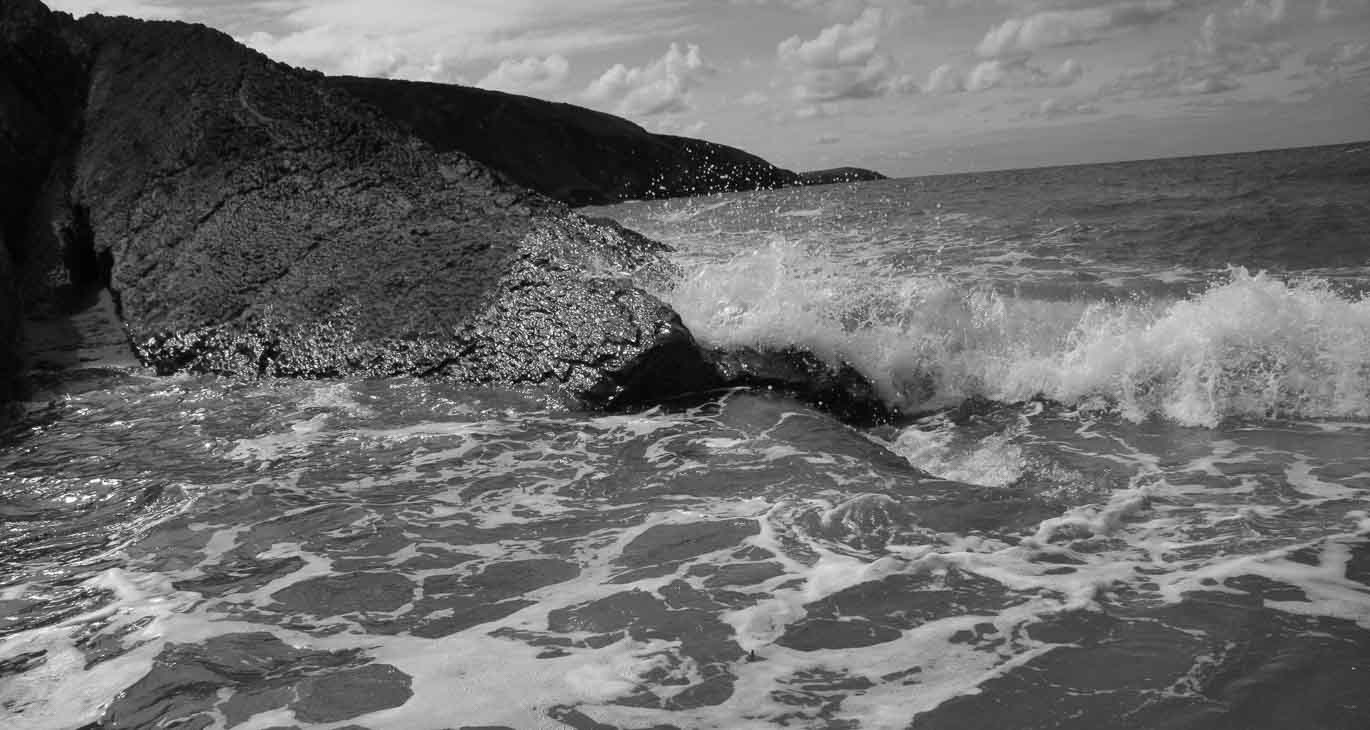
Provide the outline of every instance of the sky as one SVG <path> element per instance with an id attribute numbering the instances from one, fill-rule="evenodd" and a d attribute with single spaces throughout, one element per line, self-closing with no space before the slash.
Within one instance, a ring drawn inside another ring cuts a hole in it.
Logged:
<path id="1" fill-rule="evenodd" d="M 46 0 L 55 10 L 203 22 L 280 61 L 329 73 L 460 83 L 578 104 L 626 117 L 651 131 L 699 137 L 745 149 L 791 170 L 856 165 L 899 176 L 1229 152 L 1370 140 L 1370 0 Z"/>

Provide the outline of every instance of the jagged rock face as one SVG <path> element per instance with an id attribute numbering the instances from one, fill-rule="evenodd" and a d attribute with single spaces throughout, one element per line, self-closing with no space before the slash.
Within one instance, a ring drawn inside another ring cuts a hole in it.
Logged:
<path id="1" fill-rule="evenodd" d="M 42 224 L 37 209 L 43 207 L 43 196 L 33 193 L 44 188 L 51 168 L 79 115 L 84 69 L 72 47 L 75 39 L 64 31 L 63 22 L 35 0 L 5 0 L 0 5 L 0 202 L 0 318 L 0 404 L 16 396 L 16 378 L 21 366 L 20 347 L 22 312 L 48 303 L 38 294 L 57 290 L 50 282 L 63 269 L 63 252 L 59 241 Z"/>
<path id="2" fill-rule="evenodd" d="M 15 286 L 26 313 L 49 314 L 65 309 L 85 294 L 88 273 L 80 242 L 79 220 L 65 194 L 69 181 L 71 152 L 80 129 L 86 84 L 85 41 L 75 31 L 69 15 L 52 13 L 35 0 L 7 0 L 0 8 L 0 171 L 0 198 L 5 202 L 0 218 L 14 263 Z"/>
<path id="3" fill-rule="evenodd" d="M 608 405 L 657 397 L 661 388 L 712 382 L 710 371 L 675 312 L 631 283 L 630 274 L 663 270 L 662 246 L 618 227 L 581 219 L 556 202 L 520 187 L 460 153 L 438 153 L 346 93 L 323 85 L 319 75 L 277 64 L 206 27 L 93 16 L 76 22 L 29 0 L 5 0 L 3 30 L 8 43 L 0 60 L 5 139 L 5 190 L 25 205 L 6 209 L 4 240 L 24 255 L 12 263 L 19 282 L 45 271 L 46 292 L 108 284 L 139 356 L 162 372 L 188 371 L 304 377 L 438 375 L 475 383 L 548 386 Z M 53 87 L 49 92 L 24 74 L 32 72 Z M 0 316 L 0 338 L 6 337 L 10 315 Z M 7 286 L 0 268 L 0 298 L 15 291 Z M 32 314 L 42 295 L 25 303 Z"/>
<path id="4" fill-rule="evenodd" d="M 738 149 L 695 139 L 653 134 L 624 119 L 588 109 L 500 92 L 446 84 L 337 76 L 325 81 L 370 103 L 440 151 L 462 151 L 525 186 L 572 205 L 604 204 L 631 199 L 644 199 L 796 185 L 799 176 Z"/>

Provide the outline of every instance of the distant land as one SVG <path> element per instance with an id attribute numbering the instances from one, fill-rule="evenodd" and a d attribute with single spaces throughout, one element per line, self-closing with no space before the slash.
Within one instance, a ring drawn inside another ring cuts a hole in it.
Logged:
<path id="1" fill-rule="evenodd" d="M 457 85 L 359 77 L 324 77 L 325 83 L 365 101 L 439 152 L 459 151 L 507 175 L 512 181 L 572 206 L 595 205 L 625 201 L 793 186 L 885 179 L 879 172 L 851 167 L 800 173 L 776 167 L 764 159 L 735 148 L 697 139 L 652 133 L 626 119 L 586 108 L 507 93 Z"/>

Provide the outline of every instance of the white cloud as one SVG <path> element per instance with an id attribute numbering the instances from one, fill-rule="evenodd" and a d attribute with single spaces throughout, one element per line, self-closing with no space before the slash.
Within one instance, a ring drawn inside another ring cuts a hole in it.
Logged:
<path id="1" fill-rule="evenodd" d="M 1097 103 L 1090 99 L 1062 97 L 1052 97 L 1041 101 L 1036 106 L 1027 116 L 1042 119 L 1055 119 L 1072 116 L 1099 114 L 1101 110 Z"/>
<path id="2" fill-rule="evenodd" d="M 52 10 L 67 12 L 79 17 L 87 14 L 96 13 L 112 16 L 124 15 L 155 20 L 179 20 L 186 16 L 182 9 L 163 3 L 140 0 L 47 0 L 45 4 Z"/>
<path id="3" fill-rule="evenodd" d="M 1339 22 L 1363 16 L 1370 16 L 1370 0 L 1320 0 L 1316 13 L 1316 17 L 1319 22 Z"/>
<path id="4" fill-rule="evenodd" d="M 684 47 L 672 42 L 665 55 L 644 66 L 631 68 L 617 63 L 588 85 L 582 95 L 590 103 L 612 108 L 615 113 L 627 116 L 650 116 L 683 112 L 691 109 L 691 92 L 707 77 L 716 71 L 703 60 L 699 46 L 692 44 Z"/>
<path id="5" fill-rule="evenodd" d="M 1046 71 L 1029 63 L 1026 58 L 986 60 L 978 64 L 963 76 L 958 70 L 950 65 L 940 66 L 930 74 L 924 88 L 927 93 L 943 94 L 961 91 L 982 92 L 997 88 L 1035 88 L 1042 87 L 1055 88 L 1071 86 L 1083 75 L 1083 67 L 1074 59 L 1068 59 L 1054 70 Z"/>
<path id="6" fill-rule="evenodd" d="M 471 67 L 510 58 L 568 56 L 578 51 L 610 49 L 685 32 L 693 27 L 676 0 L 578 0 L 574 3 L 550 3 L 545 0 L 414 0 L 381 3 L 370 0 L 51 0 L 52 7 L 78 14 L 97 12 L 200 22 L 223 30 L 278 60 L 327 72 L 450 81 Z"/>
<path id="7" fill-rule="evenodd" d="M 672 118 L 666 118 L 658 122 L 655 126 L 655 132 L 663 134 L 690 137 L 697 137 L 708 125 L 706 121 L 698 120 L 688 123 Z"/>
<path id="8" fill-rule="evenodd" d="M 1223 11 L 1210 13 L 1203 22 L 1200 33 L 1202 51 L 1214 55 L 1220 54 L 1227 48 L 1243 44 L 1268 42 L 1275 39 L 1295 21 L 1298 13 L 1291 13 L 1287 0 L 1247 0 L 1243 4 Z"/>
<path id="9" fill-rule="evenodd" d="M 949 64 L 944 64 L 934 69 L 929 75 L 923 87 L 924 93 L 935 94 L 944 94 L 960 92 L 965 90 L 965 80 L 959 69 Z"/>
<path id="10" fill-rule="evenodd" d="M 739 99 L 739 103 L 748 106 L 760 106 L 769 102 L 769 95 L 758 91 L 753 91 L 746 94 Z"/>
<path id="11" fill-rule="evenodd" d="M 1027 54 L 1041 49 L 1094 42 L 1110 34 L 1153 23 L 1184 6 L 1177 0 L 1144 0 L 1135 2 L 1113 3 L 1099 6 L 1060 10 L 1046 10 L 1022 17 L 1012 18 L 990 29 L 975 50 L 982 58 L 999 58 Z"/>
<path id="12" fill-rule="evenodd" d="M 560 88 L 565 81 L 569 72 L 569 63 L 565 57 L 554 54 L 544 58 L 530 57 L 519 59 L 508 58 L 502 61 L 493 71 L 476 83 L 478 87 L 519 93 L 549 92 Z"/>
<path id="13" fill-rule="evenodd" d="M 1370 42 L 1364 41 L 1346 41 L 1337 43 L 1322 49 L 1307 54 L 1305 61 L 1308 65 L 1325 70 L 1338 70 L 1362 65 L 1370 64 Z"/>
<path id="14" fill-rule="evenodd" d="M 781 65 L 793 74 L 793 93 L 796 99 L 808 102 L 816 102 L 869 97 L 915 89 L 917 85 L 897 73 L 897 68 L 889 56 L 880 51 L 880 34 L 885 22 L 885 11 L 876 7 L 868 7 L 851 22 L 835 24 L 822 29 L 816 37 L 806 40 L 793 35 L 777 46 L 777 56 Z"/>
<path id="15" fill-rule="evenodd" d="M 1102 88 L 1101 92 L 1109 95 L 1147 97 L 1216 95 L 1242 88 L 1242 77 L 1276 71 L 1282 68 L 1284 60 L 1293 53 L 1293 47 L 1284 39 L 1297 30 L 1315 22 L 1319 9 L 1312 1 L 1297 4 L 1281 0 L 1245 0 L 1240 3 L 1206 14 L 1199 25 L 1196 38 L 1190 48 L 1158 56 L 1148 65 L 1126 70 L 1113 82 Z"/>

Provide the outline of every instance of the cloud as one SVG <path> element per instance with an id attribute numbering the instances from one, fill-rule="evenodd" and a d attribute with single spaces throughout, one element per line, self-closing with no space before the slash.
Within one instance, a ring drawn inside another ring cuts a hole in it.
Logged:
<path id="1" fill-rule="evenodd" d="M 162 2 L 139 0 L 49 0 L 45 3 L 53 10 L 71 13 L 78 17 L 88 14 L 95 13 L 112 16 L 122 15 L 157 20 L 179 20 L 185 18 L 186 12 L 182 9 Z"/>
<path id="2" fill-rule="evenodd" d="M 1071 86 L 1083 76 L 1083 66 L 1073 58 L 1065 60 L 1059 67 L 1049 71 L 1030 64 L 1026 57 L 1010 59 L 994 59 L 981 62 L 966 73 L 949 64 L 943 64 L 932 71 L 923 86 L 923 92 L 930 94 L 947 94 L 965 91 L 972 92 L 982 92 L 998 88 L 1020 89 L 1029 88 L 1058 88 Z"/>
<path id="3" fill-rule="evenodd" d="M 543 58 L 529 57 L 520 59 L 506 58 L 491 72 L 475 84 L 480 87 L 517 93 L 548 92 L 560 88 L 564 83 L 569 72 L 569 63 L 565 57 L 555 54 Z"/>
<path id="4" fill-rule="evenodd" d="M 1304 60 L 1308 65 L 1324 71 L 1332 71 L 1350 68 L 1362 65 L 1370 64 L 1370 42 L 1364 41 L 1343 41 L 1309 53 Z"/>
<path id="5" fill-rule="evenodd" d="M 1111 96 L 1133 96 L 1143 98 L 1189 96 L 1218 94 L 1239 89 L 1241 85 L 1229 64 L 1186 54 L 1172 54 L 1158 59 L 1150 65 L 1126 70 L 1115 81 L 1105 85 L 1100 90 L 1101 94 Z"/>
<path id="6" fill-rule="evenodd" d="M 1179 0 L 1145 0 L 1063 10 L 1048 10 L 1017 18 L 1012 18 L 989 30 L 976 48 L 976 52 L 982 57 L 992 59 L 1028 54 L 1041 49 L 1091 43 L 1111 34 L 1154 23 L 1184 6 Z"/>
<path id="7" fill-rule="evenodd" d="M 708 125 L 706 121 L 698 120 L 688 123 L 676 119 L 668 118 L 659 121 L 655 126 L 655 132 L 662 134 L 690 137 L 697 137 Z"/>
<path id="8" fill-rule="evenodd" d="M 889 56 L 881 52 L 879 35 L 885 23 L 885 12 L 877 7 L 868 7 L 851 22 L 834 24 L 825 28 L 814 38 L 807 40 L 792 36 L 777 45 L 778 62 L 793 74 L 793 93 L 796 99 L 809 102 L 864 98 L 914 90 L 918 87 L 909 77 L 902 76 Z"/>
<path id="9" fill-rule="evenodd" d="M 1000 88 L 1068 87 L 1079 79 L 1083 72 L 1081 65 L 1073 59 L 1068 59 L 1055 70 L 1048 72 L 1029 64 L 1026 59 L 1006 60 L 995 59 L 983 62 L 974 67 L 967 76 L 965 82 L 965 90 L 974 92 Z"/>
<path id="10" fill-rule="evenodd" d="M 1064 117 L 1099 114 L 1101 109 L 1095 100 L 1084 98 L 1052 97 L 1041 101 L 1027 114 L 1028 117 L 1042 119 L 1056 119 Z"/>
<path id="11" fill-rule="evenodd" d="M 1219 55 L 1227 48 L 1254 43 L 1262 43 L 1275 40 L 1294 22 L 1298 13 L 1291 13 L 1286 0 L 1247 0 L 1243 4 L 1223 11 L 1216 11 L 1207 15 L 1201 27 L 1200 35 L 1201 50 L 1211 55 Z"/>
<path id="12" fill-rule="evenodd" d="M 769 102 L 769 96 L 763 92 L 753 91 L 746 94 L 739 99 L 739 103 L 748 106 L 760 106 Z"/>
<path id="13" fill-rule="evenodd" d="M 544 0 L 410 0 L 382 3 L 364 0 L 50 0 L 53 7 L 79 14 L 99 12 L 200 22 L 222 30 L 278 60 L 335 74 L 342 73 L 451 81 L 474 64 L 481 66 L 511 58 L 569 56 L 578 51 L 610 49 L 690 31 L 693 25 L 676 0 L 578 0 L 574 3 L 549 3 Z"/>
<path id="14" fill-rule="evenodd" d="M 1370 0 L 1321 0 L 1316 10 L 1316 17 L 1319 22 L 1339 22 L 1360 17 L 1370 16 Z"/>
<path id="15" fill-rule="evenodd" d="M 965 84 L 964 75 L 955 67 L 949 64 L 944 64 L 934 69 L 929 75 L 923 87 L 925 92 L 931 94 L 946 94 L 960 92 L 965 90 Z"/>
<path id="16" fill-rule="evenodd" d="M 630 68 L 622 64 L 616 64 L 590 83 L 581 95 L 590 103 L 612 108 L 615 113 L 626 116 L 651 116 L 684 112 L 692 109 L 691 92 L 705 79 L 716 71 L 703 60 L 699 46 L 693 44 L 683 47 L 673 42 L 663 56 L 644 66 Z"/>
<path id="17" fill-rule="evenodd" d="M 1281 0 L 1244 0 L 1244 2 L 1208 13 L 1199 24 L 1197 36 L 1190 48 L 1158 56 L 1149 65 L 1125 70 L 1115 81 L 1100 89 L 1103 94 L 1146 98 L 1172 96 L 1203 96 L 1220 94 L 1242 88 L 1242 77 L 1277 71 L 1293 52 L 1293 47 L 1283 40 L 1297 29 L 1316 21 L 1318 9 L 1311 1 L 1296 4 Z"/>

